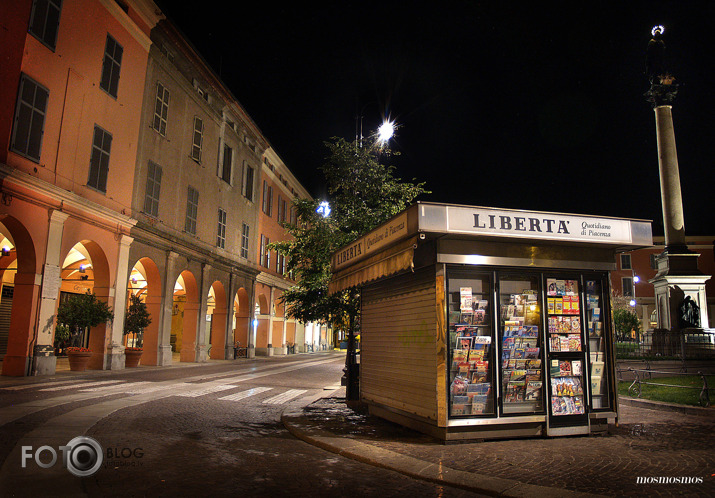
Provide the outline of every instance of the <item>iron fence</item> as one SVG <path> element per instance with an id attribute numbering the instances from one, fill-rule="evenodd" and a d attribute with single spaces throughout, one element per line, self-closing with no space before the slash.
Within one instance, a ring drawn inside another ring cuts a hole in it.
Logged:
<path id="1" fill-rule="evenodd" d="M 691 360 L 715 360 L 715 329 L 685 329 L 678 331 L 673 331 L 665 329 L 653 329 L 645 332 L 639 341 L 620 341 L 616 343 L 616 354 L 618 359 L 666 359 Z"/>

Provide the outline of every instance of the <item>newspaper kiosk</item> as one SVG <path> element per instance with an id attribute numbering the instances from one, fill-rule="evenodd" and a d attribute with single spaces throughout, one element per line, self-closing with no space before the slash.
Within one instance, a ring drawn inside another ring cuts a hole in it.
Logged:
<path id="1" fill-rule="evenodd" d="M 609 271 L 615 269 L 616 253 L 652 245 L 651 222 L 647 221 L 419 202 L 333 255 L 331 293 L 351 287 L 361 287 L 361 334 L 360 397 L 371 413 L 445 440 L 504 437 L 577 435 L 606 430 L 608 422 L 618 418 Z"/>

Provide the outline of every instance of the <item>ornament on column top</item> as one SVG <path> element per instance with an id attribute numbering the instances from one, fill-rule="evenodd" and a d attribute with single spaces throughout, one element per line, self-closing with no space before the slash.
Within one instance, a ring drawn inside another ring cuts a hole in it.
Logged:
<path id="1" fill-rule="evenodd" d="M 654 108 L 666 105 L 672 105 L 677 94 L 679 85 L 675 81 L 675 77 L 668 72 L 665 63 L 665 44 L 663 37 L 665 30 L 664 26 L 659 25 L 653 27 L 651 31 L 652 37 L 648 44 L 646 55 L 646 67 L 645 71 L 650 84 L 650 88 L 644 95 L 647 101 L 651 103 Z"/>

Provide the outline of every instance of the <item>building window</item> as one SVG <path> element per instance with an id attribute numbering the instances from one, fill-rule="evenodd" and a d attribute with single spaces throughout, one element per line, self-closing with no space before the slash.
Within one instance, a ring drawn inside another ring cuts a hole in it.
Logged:
<path id="1" fill-rule="evenodd" d="M 241 257 L 248 258 L 249 250 L 249 226 L 244 222 L 242 226 L 241 243 Z"/>
<path id="2" fill-rule="evenodd" d="M 261 235 L 260 258 L 260 264 L 266 268 L 270 268 L 270 251 L 267 246 L 268 246 L 270 242 L 269 238 L 264 235 Z"/>
<path id="3" fill-rule="evenodd" d="M 100 87 L 112 96 L 116 98 L 117 96 L 118 84 L 122 59 L 123 49 L 111 35 L 107 35 L 101 78 L 100 83 Z"/>
<path id="4" fill-rule="evenodd" d="M 170 91 L 159 82 L 157 82 L 157 86 L 154 117 L 153 119 L 152 128 L 163 136 L 166 135 Z"/>
<path id="5" fill-rule="evenodd" d="M 195 189 L 191 187 L 188 187 L 187 202 L 185 226 L 185 232 L 195 235 L 196 233 L 196 228 L 198 209 L 199 192 Z"/>
<path id="6" fill-rule="evenodd" d="M 626 297 L 634 297 L 634 293 L 633 280 L 631 277 L 623 277 L 622 280 L 622 284 L 623 296 Z"/>
<path id="7" fill-rule="evenodd" d="M 153 217 L 158 217 L 158 209 L 161 183 L 162 173 L 162 168 L 153 162 L 149 160 L 148 167 L 144 208 L 145 213 Z"/>
<path id="8" fill-rule="evenodd" d="M 49 48 L 53 50 L 56 48 L 57 35 L 58 31 L 62 4 L 62 0 L 34 0 L 32 8 L 28 31 Z"/>
<path id="9" fill-rule="evenodd" d="M 270 217 L 272 214 L 272 186 L 268 185 L 268 182 L 264 180 L 263 187 L 263 194 L 262 209 L 265 214 Z"/>
<path id="10" fill-rule="evenodd" d="M 253 201 L 254 193 L 253 195 L 254 187 L 254 169 L 250 165 L 246 164 L 245 171 L 243 186 L 243 194 L 249 201 Z"/>
<path id="11" fill-rule="evenodd" d="M 217 247 L 221 248 L 225 248 L 226 232 L 226 212 L 220 208 L 218 210 L 218 218 L 217 241 Z"/>
<path id="12" fill-rule="evenodd" d="M 22 155 L 39 162 L 40 158 L 42 139 L 44 131 L 44 124 L 49 95 L 49 91 L 28 77 L 23 74 L 20 81 L 18 96 L 15 113 L 11 149 Z"/>
<path id="13" fill-rule="evenodd" d="M 203 122 L 199 117 L 194 117 L 194 125 L 193 140 L 191 154 L 191 158 L 199 163 L 201 161 L 201 157 L 203 138 L 203 131 L 204 129 Z"/>
<path id="14" fill-rule="evenodd" d="M 287 209 L 288 209 L 286 200 L 279 196 L 278 199 L 278 217 L 277 221 L 280 223 L 284 223 L 286 221 L 287 215 Z"/>
<path id="15" fill-rule="evenodd" d="M 624 270 L 628 270 L 632 269 L 631 264 L 631 255 L 629 254 L 622 254 L 620 255 L 621 263 L 621 269 Z"/>
<path id="16" fill-rule="evenodd" d="M 232 153 L 232 148 L 225 144 L 224 143 L 223 152 L 223 157 L 220 175 L 223 181 L 231 185 L 232 161 L 233 156 Z"/>
<path id="17" fill-rule="evenodd" d="M 112 135 L 95 124 L 90 165 L 89 176 L 87 185 L 96 189 L 102 192 L 106 192 L 107 179 L 108 175 L 109 163 L 112 139 Z"/>

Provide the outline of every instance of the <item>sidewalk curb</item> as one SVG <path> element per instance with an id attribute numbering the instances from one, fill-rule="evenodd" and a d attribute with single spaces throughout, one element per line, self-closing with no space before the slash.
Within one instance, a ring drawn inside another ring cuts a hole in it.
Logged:
<path id="1" fill-rule="evenodd" d="M 297 438 L 320 448 L 357 461 L 397 472 L 411 477 L 493 496 L 514 497 L 586 497 L 601 496 L 557 488 L 523 483 L 513 480 L 463 471 L 432 463 L 385 449 L 347 437 L 340 437 L 326 430 L 313 427 L 304 420 L 302 409 L 288 409 L 282 414 L 281 421 L 288 431 Z"/>
<path id="2" fill-rule="evenodd" d="M 709 408 L 685 405 L 669 403 L 623 396 L 619 396 L 618 399 L 620 404 L 641 408 L 652 409 L 657 410 L 674 412 L 697 416 L 710 417 L 715 416 L 715 410 L 711 407 Z"/>

